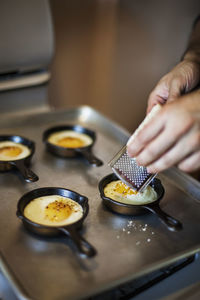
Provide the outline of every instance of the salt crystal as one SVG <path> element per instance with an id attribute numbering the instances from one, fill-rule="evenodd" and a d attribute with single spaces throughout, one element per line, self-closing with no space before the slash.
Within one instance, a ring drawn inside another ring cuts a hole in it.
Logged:
<path id="1" fill-rule="evenodd" d="M 121 237 L 118 235 L 117 238 L 118 239 Z"/>
<path id="2" fill-rule="evenodd" d="M 131 227 L 133 223 L 133 221 L 128 221 L 127 227 Z"/>
<path id="3" fill-rule="evenodd" d="M 149 238 L 148 237 L 147 242 L 150 242 L 152 240 Z"/>
<path id="4" fill-rule="evenodd" d="M 152 230 L 152 235 L 155 234 Z"/>
<path id="5" fill-rule="evenodd" d="M 146 231 L 146 228 L 142 228 L 142 231 Z"/>
<path id="6" fill-rule="evenodd" d="M 123 229 L 124 233 L 126 230 L 124 227 Z"/>
<path id="7" fill-rule="evenodd" d="M 140 243 L 140 241 L 137 241 L 136 243 L 137 247 Z"/>
<path id="8" fill-rule="evenodd" d="M 127 234 L 130 234 L 132 232 L 128 231 Z"/>

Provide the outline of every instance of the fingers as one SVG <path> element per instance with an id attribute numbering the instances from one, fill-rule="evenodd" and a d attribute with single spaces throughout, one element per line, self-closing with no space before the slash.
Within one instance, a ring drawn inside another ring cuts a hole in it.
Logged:
<path id="1" fill-rule="evenodd" d="M 187 158 L 192 153 L 199 151 L 200 146 L 199 141 L 199 135 L 197 131 L 193 128 L 185 135 L 175 144 L 164 153 L 161 157 L 151 164 L 147 166 L 148 172 L 153 173 L 157 173 L 162 171 L 170 167 L 178 164 Z M 190 165 L 190 159 L 187 164 L 188 168 Z M 181 166 L 184 167 L 184 165 Z"/>
<path id="2" fill-rule="evenodd" d="M 140 129 L 137 134 L 138 135 L 133 135 L 129 140 L 127 144 L 127 150 L 130 157 L 136 157 L 150 141 L 154 138 L 162 131 L 164 126 L 165 126 L 164 118 L 155 115 L 153 119 L 148 121 L 146 125 L 142 126 L 142 129 L 138 128 Z M 155 112 L 158 114 L 159 114 L 159 112 Z"/>
<path id="3" fill-rule="evenodd" d="M 147 113 L 149 113 L 154 105 L 158 103 L 163 104 L 165 104 L 167 102 L 173 101 L 179 97 L 180 95 L 181 97 L 182 89 L 182 85 L 181 80 L 178 76 L 178 78 L 173 78 L 173 76 L 169 73 L 170 74 L 166 76 L 162 79 L 151 93 L 148 100 Z"/>
<path id="4" fill-rule="evenodd" d="M 164 79 L 161 79 L 154 89 L 150 94 L 148 99 L 147 114 L 150 112 L 154 105 L 159 104 L 163 104 L 167 101 L 169 94 L 169 87 Z"/>
<path id="5" fill-rule="evenodd" d="M 185 97 L 185 104 L 179 101 L 176 101 L 165 105 L 152 121 L 145 126 L 138 134 L 132 143 L 127 147 L 128 153 L 131 157 L 135 157 L 138 164 L 139 165 L 148 167 L 148 171 L 151 173 L 159 172 L 178 163 L 192 152 L 196 151 L 199 146 L 200 148 L 200 137 L 198 121 L 188 112 L 188 107 L 187 100 Z"/>
<path id="6" fill-rule="evenodd" d="M 147 109 L 146 113 L 149 114 L 152 109 L 155 105 L 159 104 L 163 105 L 166 101 L 165 99 L 158 95 L 157 96 L 154 92 L 150 94 L 148 101 Z"/>
<path id="7" fill-rule="evenodd" d="M 182 170 L 183 171 L 188 172 L 192 172 L 198 170 L 200 167 L 200 150 L 196 152 L 187 157 L 187 158 L 183 160 L 178 164 L 178 168 Z"/>
<path id="8" fill-rule="evenodd" d="M 169 90 L 168 102 L 173 101 L 180 96 L 181 96 L 182 90 L 182 85 L 180 79 L 181 78 L 177 78 L 177 79 L 172 80 Z"/>
<path id="9" fill-rule="evenodd" d="M 183 135 L 193 126 L 193 119 L 189 116 L 187 112 L 181 111 L 179 107 L 175 101 L 173 103 L 165 105 L 147 125 L 142 128 L 134 138 L 132 141 L 130 138 L 130 142 L 127 145 L 128 154 L 132 157 L 136 157 L 139 164 L 145 166 L 149 164 L 160 157 L 166 151 Z"/>
<path id="10" fill-rule="evenodd" d="M 163 76 L 151 93 L 148 100 L 147 114 L 157 102 L 162 104 L 166 102 L 174 101 L 176 99 L 181 96 L 181 94 L 189 91 L 195 87 L 198 83 L 200 78 L 199 66 L 198 63 L 192 62 L 193 61 L 184 60 L 174 67 L 170 72 Z"/>
<path id="11" fill-rule="evenodd" d="M 173 124 L 169 124 L 163 131 L 160 135 L 159 135 L 150 143 L 146 146 L 145 150 L 140 153 L 136 158 L 138 164 L 144 166 L 148 166 L 153 172 L 157 172 L 165 169 L 175 164 L 182 159 L 191 152 L 191 149 L 194 150 L 198 147 L 198 142 L 193 141 L 193 137 L 188 137 L 187 131 L 190 128 L 185 128 L 174 131 Z M 154 163 L 152 162 L 157 161 Z"/>

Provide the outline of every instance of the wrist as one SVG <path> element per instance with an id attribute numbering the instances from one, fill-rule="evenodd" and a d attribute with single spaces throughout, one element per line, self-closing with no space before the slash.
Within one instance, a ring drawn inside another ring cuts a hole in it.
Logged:
<path id="1" fill-rule="evenodd" d="M 191 62 L 197 64 L 199 64 L 200 66 L 200 50 L 198 51 L 196 51 L 192 50 L 194 51 L 189 51 L 185 52 L 185 53 L 182 58 L 182 61 L 186 61 Z"/>

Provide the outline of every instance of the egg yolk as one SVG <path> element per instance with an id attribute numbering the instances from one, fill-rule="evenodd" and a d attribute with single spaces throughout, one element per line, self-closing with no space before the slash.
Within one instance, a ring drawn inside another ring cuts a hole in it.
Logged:
<path id="1" fill-rule="evenodd" d="M 77 148 L 82 147 L 84 146 L 84 142 L 79 138 L 75 137 L 65 137 L 63 138 L 59 140 L 58 140 L 57 144 L 62 147 L 73 148 Z"/>
<path id="2" fill-rule="evenodd" d="M 68 218 L 72 212 L 72 207 L 69 206 L 69 205 L 62 201 L 57 201 L 52 202 L 45 207 L 45 214 L 46 218 L 50 220 L 51 221 L 59 222 L 64 220 Z"/>
<path id="3" fill-rule="evenodd" d="M 114 191 L 124 195 L 130 195 L 137 194 L 137 191 L 135 191 L 122 182 L 118 182 L 115 187 Z"/>
<path id="4" fill-rule="evenodd" d="M 16 146 L 5 146 L 1 148 L 0 149 L 0 154 L 4 154 L 2 155 L 10 157 L 15 157 L 19 155 L 20 153 L 21 155 L 22 149 Z"/>

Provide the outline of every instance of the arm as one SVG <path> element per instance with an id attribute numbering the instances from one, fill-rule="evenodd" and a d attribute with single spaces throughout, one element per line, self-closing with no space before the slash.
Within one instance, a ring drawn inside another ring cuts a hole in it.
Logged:
<path id="1" fill-rule="evenodd" d="M 172 101 L 183 94 L 189 92 L 197 86 L 200 82 L 200 15 L 194 23 L 192 32 L 189 41 L 188 46 L 182 58 L 181 62 L 176 65 L 171 71 L 161 78 L 161 79 L 151 93 L 149 97 L 148 102 L 147 112 L 149 112 L 156 103 L 165 104 L 163 103 Z"/>
<path id="2" fill-rule="evenodd" d="M 190 38 L 188 46 L 183 56 L 182 60 L 187 60 L 196 61 L 199 65 L 200 61 L 200 14 L 195 21 L 193 26 L 193 30 Z"/>
<path id="3" fill-rule="evenodd" d="M 200 90 L 192 91 L 200 82 L 200 20 L 195 24 L 188 47 L 181 62 L 169 73 L 162 78 L 150 95 L 148 103 L 148 112 L 157 103 L 165 103 L 154 119 L 151 120 L 137 135 L 134 139 L 129 139 L 127 146 L 128 152 L 131 157 L 136 157 L 138 164 L 147 167 L 150 173 L 156 173 L 175 165 L 184 171 L 191 172 L 200 168 Z"/>

